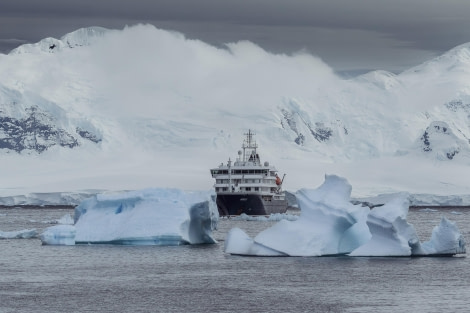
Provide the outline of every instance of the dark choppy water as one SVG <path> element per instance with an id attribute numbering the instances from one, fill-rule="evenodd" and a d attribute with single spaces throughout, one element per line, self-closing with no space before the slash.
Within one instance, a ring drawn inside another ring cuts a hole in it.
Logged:
<path id="1" fill-rule="evenodd" d="M 223 253 L 223 241 L 228 230 L 238 225 L 252 236 L 273 223 L 221 220 L 216 236 L 220 243 L 215 245 L 168 247 L 94 246 L 41 246 L 40 239 L 22 239 L 0 240 L 0 312 L 375 312 L 470 312 L 470 259 L 464 257 L 442 258 L 358 258 L 343 257 L 293 258 L 284 257 L 266 258 L 232 256 Z M 44 222 L 55 220 L 72 211 L 67 209 L 0 209 L 0 231 L 8 231 L 35 228 L 41 230 L 51 225 Z M 470 242 L 470 209 L 464 210 L 443 210 L 436 212 L 410 211 L 408 219 L 416 228 L 422 241 L 428 240 L 433 226 L 438 224 L 443 214 L 457 223 L 465 238 Z"/>

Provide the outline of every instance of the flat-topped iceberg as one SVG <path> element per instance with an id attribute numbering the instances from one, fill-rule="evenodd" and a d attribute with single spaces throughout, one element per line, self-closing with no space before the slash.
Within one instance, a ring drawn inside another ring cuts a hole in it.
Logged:
<path id="1" fill-rule="evenodd" d="M 253 240 L 239 228 L 232 229 L 227 236 L 225 243 L 225 252 L 233 254 L 267 256 L 283 255 L 288 256 L 318 256 L 333 255 L 370 256 L 452 255 L 465 253 L 465 242 L 456 225 L 444 218 L 439 226 L 435 228 L 430 241 L 424 243 L 420 242 L 413 225 L 409 224 L 406 219 L 409 206 L 409 196 L 405 193 L 398 194 L 384 205 L 371 210 L 367 207 L 352 204 L 350 197 L 352 188 L 346 179 L 332 175 L 326 175 L 324 184 L 314 190 L 302 189 L 295 194 L 301 211 L 300 217 L 294 221 L 284 220 L 259 233 Z"/>
<path id="2" fill-rule="evenodd" d="M 217 226 L 218 214 L 216 206 L 209 193 L 205 192 L 186 192 L 175 189 L 146 189 L 118 194 L 100 194 L 85 200 L 75 208 L 74 225 L 59 225 L 48 228 L 40 237 L 44 244 L 72 244 L 73 237 L 73 244 L 98 244 L 167 245 L 214 243 L 217 241 L 212 237 L 212 231 Z"/>

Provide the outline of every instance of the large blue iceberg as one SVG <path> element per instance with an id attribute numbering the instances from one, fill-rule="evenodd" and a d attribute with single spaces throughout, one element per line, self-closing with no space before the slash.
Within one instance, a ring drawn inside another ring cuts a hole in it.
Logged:
<path id="1" fill-rule="evenodd" d="M 315 190 L 305 189 L 300 190 L 295 194 L 302 213 L 296 221 L 283 220 L 263 231 L 252 239 L 239 228 L 234 228 L 228 233 L 225 243 L 225 252 L 232 254 L 266 256 L 319 256 L 334 255 L 371 256 L 452 255 L 465 253 L 465 242 L 456 225 L 445 218 L 441 222 L 434 230 L 430 241 L 421 243 L 413 226 L 406 221 L 409 205 L 408 194 L 404 193 L 398 195 L 383 206 L 372 209 L 351 203 L 350 198 L 352 188 L 346 179 L 333 175 L 326 175 L 324 184 Z"/>
<path id="2" fill-rule="evenodd" d="M 91 244 L 151 245 L 172 245 L 216 243 L 211 232 L 216 228 L 218 220 L 218 213 L 215 203 L 208 192 L 186 192 L 175 189 L 146 189 L 144 190 L 114 194 L 101 194 L 85 200 L 75 208 L 74 225 L 59 225 L 48 228 L 40 236 L 42 243 L 56 245 Z"/>

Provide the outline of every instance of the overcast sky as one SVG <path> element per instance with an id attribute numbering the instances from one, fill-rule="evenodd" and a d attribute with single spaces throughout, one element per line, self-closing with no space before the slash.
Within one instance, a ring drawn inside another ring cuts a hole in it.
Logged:
<path id="1" fill-rule="evenodd" d="M 463 43 L 470 42 L 470 0 L 260 0 L 100 0 L 83 0 L 77 1 L 55 0 L 0 0 L 0 53 L 7 53 L 20 44 L 36 42 L 47 37 L 59 38 L 65 34 L 82 27 L 93 26 L 121 29 L 126 25 L 141 23 L 150 23 L 160 28 L 178 31 L 193 39 L 199 39 L 217 46 L 240 40 L 249 40 L 274 53 L 293 53 L 303 50 L 320 57 L 336 71 L 353 73 L 373 69 L 381 69 L 398 72 L 413 66 Z"/>

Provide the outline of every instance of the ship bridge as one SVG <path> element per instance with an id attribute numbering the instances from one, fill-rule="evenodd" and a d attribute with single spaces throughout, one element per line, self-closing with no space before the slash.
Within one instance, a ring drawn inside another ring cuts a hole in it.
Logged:
<path id="1" fill-rule="evenodd" d="M 218 168 L 214 168 L 210 170 L 212 176 L 215 180 L 214 188 L 217 195 L 217 205 L 219 209 L 219 213 L 223 215 L 232 214 L 236 212 L 240 214 L 239 210 L 243 209 L 242 211 L 248 214 L 256 214 L 253 212 L 285 212 L 287 205 L 284 192 L 282 190 L 282 180 L 278 177 L 276 168 L 267 162 L 261 163 L 259 155 L 257 151 L 258 145 L 253 139 L 254 133 L 249 130 L 242 145 L 242 150 L 238 151 L 238 157 L 234 163 L 229 159 L 226 164 L 221 163 Z"/>

